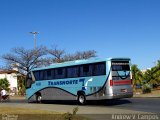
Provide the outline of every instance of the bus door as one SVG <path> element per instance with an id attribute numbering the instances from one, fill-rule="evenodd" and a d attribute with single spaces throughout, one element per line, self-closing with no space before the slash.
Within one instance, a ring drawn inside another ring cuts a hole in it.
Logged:
<path id="1" fill-rule="evenodd" d="M 120 95 L 124 94 L 123 95 L 128 93 L 132 93 L 132 85 L 131 74 L 129 60 L 125 61 L 112 61 L 112 63 L 111 72 L 112 70 L 111 75 L 112 76 L 110 82 L 110 86 L 111 86 L 113 91 L 113 95 Z"/>

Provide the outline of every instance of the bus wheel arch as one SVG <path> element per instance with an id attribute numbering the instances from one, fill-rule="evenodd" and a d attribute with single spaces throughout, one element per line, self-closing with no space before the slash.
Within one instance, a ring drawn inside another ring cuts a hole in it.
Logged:
<path id="1" fill-rule="evenodd" d="M 86 103 L 86 99 L 85 92 L 83 91 L 78 91 L 77 94 L 77 100 L 80 105 L 85 105 Z"/>
<path id="2" fill-rule="evenodd" d="M 42 101 L 42 96 L 40 92 L 37 92 L 36 95 L 36 101 L 37 103 L 41 103 Z"/>

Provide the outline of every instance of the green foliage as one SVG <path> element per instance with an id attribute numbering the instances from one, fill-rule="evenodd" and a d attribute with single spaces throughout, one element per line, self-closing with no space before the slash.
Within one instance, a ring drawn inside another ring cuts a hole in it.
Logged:
<path id="1" fill-rule="evenodd" d="M 25 89 L 26 91 L 24 84 L 23 86 L 19 88 L 18 93 L 19 95 L 24 96 L 25 94 Z"/>
<path id="2" fill-rule="evenodd" d="M 144 84 L 142 87 L 142 92 L 143 94 L 147 93 L 151 93 L 151 86 L 148 84 Z"/>
<path id="3" fill-rule="evenodd" d="M 160 60 L 158 60 L 156 66 L 152 67 L 151 69 L 147 69 L 143 74 L 138 67 L 136 66 L 138 65 L 132 65 L 131 68 L 133 79 L 133 83 L 134 89 L 136 85 L 142 85 L 142 90 L 144 93 L 152 91 L 151 90 L 151 88 L 147 86 L 147 84 L 149 85 L 153 85 L 151 86 L 156 87 L 160 85 Z"/>
<path id="4" fill-rule="evenodd" d="M 18 94 L 22 96 L 26 95 L 25 94 L 25 89 L 26 91 L 25 86 L 25 76 L 18 76 Z"/>
<path id="5" fill-rule="evenodd" d="M 137 66 L 138 65 L 132 65 L 131 67 L 132 75 L 133 79 L 132 77 L 134 87 L 139 84 L 142 84 L 143 76 L 143 74 Z"/>
<path id="6" fill-rule="evenodd" d="M 77 113 L 79 108 L 77 107 L 74 108 L 72 113 L 68 112 L 64 114 L 64 116 L 65 120 L 74 120 L 74 116 L 75 117 Z"/>
<path id="7" fill-rule="evenodd" d="M 153 85 L 153 87 L 155 87 L 159 85 L 160 85 L 160 60 L 158 60 L 156 66 L 152 67 L 152 68 L 147 70 L 144 75 L 144 80 L 146 80 L 146 84 L 147 83 L 151 85 Z"/>
<path id="8" fill-rule="evenodd" d="M 0 88 L 2 88 L 8 91 L 9 89 L 9 85 L 10 85 L 8 80 L 5 78 L 4 79 L 0 79 Z"/>

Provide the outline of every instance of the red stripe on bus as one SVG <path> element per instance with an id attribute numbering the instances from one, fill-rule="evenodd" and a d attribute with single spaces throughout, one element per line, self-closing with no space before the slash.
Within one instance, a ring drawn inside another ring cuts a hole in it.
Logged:
<path id="1" fill-rule="evenodd" d="M 117 81 L 113 80 L 113 85 L 125 85 L 132 84 L 132 81 L 130 80 L 115 80 Z"/>

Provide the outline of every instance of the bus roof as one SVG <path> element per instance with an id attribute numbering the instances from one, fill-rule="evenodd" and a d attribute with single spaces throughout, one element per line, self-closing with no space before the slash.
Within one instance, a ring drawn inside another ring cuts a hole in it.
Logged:
<path id="1" fill-rule="evenodd" d="M 96 59 L 85 59 L 81 60 L 69 61 L 61 63 L 55 63 L 50 65 L 46 67 L 36 68 L 32 69 L 32 71 L 42 70 L 47 69 L 56 68 L 70 66 L 79 65 L 93 63 L 103 62 L 108 61 L 113 61 L 111 60 L 116 61 L 114 60 L 122 61 L 120 60 L 124 61 L 122 60 L 127 60 L 127 61 L 131 59 L 129 58 L 112 58 L 100 59 L 94 58 Z"/>

